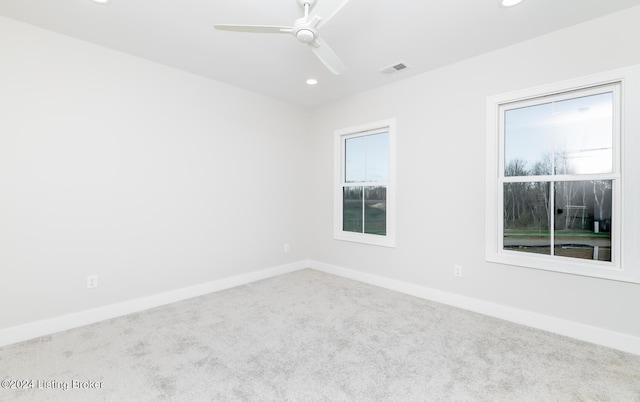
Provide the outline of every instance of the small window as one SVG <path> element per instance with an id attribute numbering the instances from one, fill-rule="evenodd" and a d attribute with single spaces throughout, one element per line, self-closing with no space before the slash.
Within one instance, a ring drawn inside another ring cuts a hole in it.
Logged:
<path id="1" fill-rule="evenodd" d="M 623 209 L 624 168 L 623 127 L 631 127 L 637 119 L 628 114 L 632 89 L 630 69 L 578 80 L 489 98 L 487 104 L 487 182 L 488 188 L 487 211 L 487 260 L 515 265 L 612 279 L 637 280 L 637 269 L 624 269 L 622 262 L 624 254 L 623 223 L 626 216 Z"/>
<path id="2" fill-rule="evenodd" d="M 380 122 L 336 131 L 335 136 L 336 181 L 334 200 L 334 235 L 336 239 L 388 246 L 394 246 L 394 216 L 393 209 L 394 197 L 392 176 L 394 172 L 393 159 L 394 135 L 394 120 Z"/>

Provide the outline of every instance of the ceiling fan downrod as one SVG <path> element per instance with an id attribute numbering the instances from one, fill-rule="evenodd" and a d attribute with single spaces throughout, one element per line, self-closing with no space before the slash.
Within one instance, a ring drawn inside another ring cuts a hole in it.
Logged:
<path id="1" fill-rule="evenodd" d="M 310 10 L 315 4 L 316 2 L 316 0 L 298 0 L 299 4 L 305 9 L 305 18 L 307 18 Z"/>
<path id="2" fill-rule="evenodd" d="M 312 44 L 315 40 L 317 36 L 315 28 L 320 21 L 315 19 L 309 22 L 309 14 L 310 10 L 313 6 L 315 4 L 315 0 L 299 0 L 299 2 L 304 8 L 304 17 L 298 19 L 295 23 L 295 27 L 298 28 L 295 32 L 296 38 L 301 42 L 308 44 Z"/>

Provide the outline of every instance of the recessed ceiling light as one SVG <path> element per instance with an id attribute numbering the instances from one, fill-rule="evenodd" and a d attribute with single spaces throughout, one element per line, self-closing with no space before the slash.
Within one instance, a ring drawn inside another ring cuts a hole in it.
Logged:
<path id="1" fill-rule="evenodd" d="M 112 1 L 110 0 L 90 0 L 97 4 L 105 5 L 110 3 Z"/>
<path id="2" fill-rule="evenodd" d="M 311 78 L 306 81 L 306 83 L 309 85 L 315 85 L 319 82 L 315 79 Z"/>
<path id="3" fill-rule="evenodd" d="M 501 0 L 499 4 L 503 7 L 511 7 L 516 5 L 522 2 L 524 0 Z"/>

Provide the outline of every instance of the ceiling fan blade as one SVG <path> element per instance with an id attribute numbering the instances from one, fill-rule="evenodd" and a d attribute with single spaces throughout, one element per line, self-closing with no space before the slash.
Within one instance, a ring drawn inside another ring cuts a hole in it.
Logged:
<path id="1" fill-rule="evenodd" d="M 316 38 L 315 42 L 309 45 L 315 54 L 318 58 L 333 74 L 338 75 L 346 71 L 346 67 L 334 51 L 323 41 L 319 38 Z"/>
<path id="2" fill-rule="evenodd" d="M 281 26 L 255 25 L 243 25 L 221 24 L 215 24 L 214 27 L 215 29 L 220 30 L 241 32 L 260 33 L 290 33 L 293 31 L 293 27 Z"/>
<path id="3" fill-rule="evenodd" d="M 318 28 L 325 24 L 343 8 L 350 0 L 318 0 L 316 5 L 312 8 L 312 15 L 319 16 L 322 20 L 318 26 Z"/>

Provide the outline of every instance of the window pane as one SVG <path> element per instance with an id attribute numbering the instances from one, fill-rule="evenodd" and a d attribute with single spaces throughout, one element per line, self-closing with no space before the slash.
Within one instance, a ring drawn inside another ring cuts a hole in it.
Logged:
<path id="1" fill-rule="evenodd" d="M 550 255 L 551 236 L 549 227 L 550 217 L 550 182 L 528 182 L 524 183 L 504 183 L 504 226 L 503 249 L 509 250 Z"/>
<path id="2" fill-rule="evenodd" d="M 513 109 L 505 111 L 504 133 L 504 146 L 505 176 L 547 175 L 551 173 L 551 157 L 553 153 L 553 128 L 552 124 L 553 114 L 553 103 L 548 103 L 527 107 Z"/>
<path id="3" fill-rule="evenodd" d="M 366 182 L 386 182 L 388 178 L 389 152 L 388 137 L 388 133 L 380 133 L 366 136 L 366 152 L 367 156 L 366 177 Z"/>
<path id="4" fill-rule="evenodd" d="M 343 187 L 343 230 L 345 231 L 361 233 L 363 232 L 363 187 Z"/>
<path id="5" fill-rule="evenodd" d="M 556 169 L 556 174 L 588 174 L 611 173 L 613 165 L 612 157 L 613 127 L 613 94 L 610 92 L 560 101 L 555 103 L 554 114 Z"/>
<path id="6" fill-rule="evenodd" d="M 559 256 L 606 261 L 611 261 L 612 190 L 612 180 L 603 180 L 601 181 L 572 181 L 555 183 L 555 214 L 554 237 L 554 254 Z"/>
<path id="7" fill-rule="evenodd" d="M 345 182 L 364 182 L 366 179 L 366 143 L 365 136 L 362 136 L 345 139 Z"/>
<path id="8" fill-rule="evenodd" d="M 386 235 L 386 187 L 366 187 L 364 203 L 365 207 L 364 222 L 364 232 L 368 234 Z"/>
<path id="9" fill-rule="evenodd" d="M 506 110 L 504 114 L 504 176 L 519 176 L 561 174 L 589 174 L 612 173 L 613 166 L 613 92 L 607 92 L 594 95 L 577 97 L 565 100 Z"/>
<path id="10" fill-rule="evenodd" d="M 345 140 L 345 182 L 349 183 L 360 182 L 385 182 L 388 180 L 389 162 L 389 144 L 388 133 L 383 133 L 373 134 L 349 138 Z"/>

